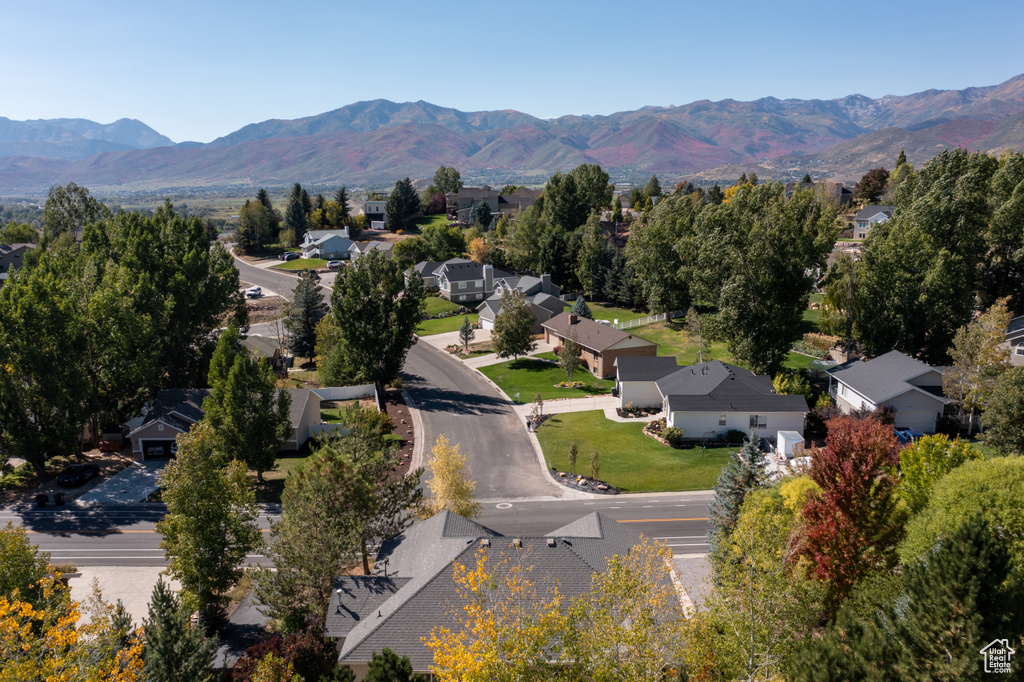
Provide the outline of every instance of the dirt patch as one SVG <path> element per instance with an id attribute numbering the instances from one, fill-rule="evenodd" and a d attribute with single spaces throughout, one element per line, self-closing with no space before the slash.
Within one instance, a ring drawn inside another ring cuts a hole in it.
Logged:
<path id="1" fill-rule="evenodd" d="M 46 494 L 52 499 L 54 493 L 64 493 L 66 501 L 74 500 L 132 464 L 134 460 L 130 449 L 126 448 L 117 452 L 102 452 L 97 449 L 84 452 L 83 457 L 72 457 L 67 459 L 67 465 L 80 463 L 97 465 L 100 469 L 100 475 L 89 481 L 84 485 L 74 488 L 63 488 L 57 484 L 56 479 L 64 467 L 58 465 L 47 471 L 47 475 L 43 480 L 33 479 L 33 484 L 21 489 L 0 491 L 0 502 L 16 506 L 35 506 L 35 495 Z"/>
<path id="2" fill-rule="evenodd" d="M 250 324 L 255 324 L 273 321 L 281 319 L 285 317 L 287 310 L 287 301 L 283 298 L 279 296 L 270 296 L 257 299 L 246 299 L 246 305 L 248 310 L 249 320 Z"/>
<path id="3" fill-rule="evenodd" d="M 416 434 L 414 433 L 413 420 L 400 390 L 386 390 L 384 397 L 384 406 L 385 410 L 395 424 L 395 434 L 402 438 L 399 451 L 400 465 L 393 470 L 393 474 L 396 478 L 406 475 L 410 470 Z"/>

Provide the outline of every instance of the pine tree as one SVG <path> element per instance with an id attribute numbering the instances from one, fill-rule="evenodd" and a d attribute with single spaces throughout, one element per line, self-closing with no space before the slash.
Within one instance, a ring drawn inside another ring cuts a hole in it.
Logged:
<path id="1" fill-rule="evenodd" d="M 727 538 L 735 526 L 739 515 L 740 508 L 746 496 L 752 490 L 765 484 L 765 473 L 768 462 L 766 456 L 755 443 L 752 438 L 748 438 L 739 452 L 731 452 L 729 460 L 723 468 L 714 490 L 716 494 L 708 508 L 709 522 L 712 527 L 708 534 L 710 548 L 713 554 L 721 541 Z"/>
<path id="2" fill-rule="evenodd" d="M 907 162 L 907 157 L 906 157 L 904 149 L 901 148 L 894 167 L 898 168 L 902 165 Z"/>
<path id="3" fill-rule="evenodd" d="M 578 296 L 571 309 L 570 312 L 580 318 L 585 318 L 593 321 L 593 315 L 589 307 L 585 301 L 582 295 Z"/>
<path id="4" fill-rule="evenodd" d="M 313 269 L 307 269 L 300 274 L 299 282 L 294 291 L 292 302 L 288 305 L 288 315 L 285 321 L 285 327 L 289 334 L 287 345 L 293 356 L 301 358 L 310 358 L 314 356 L 316 343 L 316 328 L 319 323 L 329 312 L 329 308 L 323 297 L 319 276 Z"/>
<path id="5" fill-rule="evenodd" d="M 303 201 L 301 196 L 292 195 L 289 200 L 284 219 L 284 224 L 285 228 L 292 231 L 294 241 L 292 247 L 301 243 L 308 228 L 308 215 L 303 206 Z"/>
<path id="6" fill-rule="evenodd" d="M 459 330 L 459 337 L 460 341 L 463 345 L 465 352 L 469 353 L 469 344 L 473 341 L 475 334 L 473 327 L 468 318 L 468 316 L 464 316 L 464 321 Z"/>
<path id="7" fill-rule="evenodd" d="M 274 210 L 269 194 L 265 188 L 260 188 L 257 193 L 256 197 L 260 204 L 266 209 L 272 238 L 275 242 L 278 238 L 280 230 L 280 224 L 277 213 Z"/>
<path id="8" fill-rule="evenodd" d="M 347 187 L 343 186 L 336 191 L 334 200 L 340 208 L 340 214 L 343 219 L 348 218 L 350 209 L 348 201 L 348 194 Z"/>
<path id="9" fill-rule="evenodd" d="M 649 198 L 662 196 L 662 189 L 656 175 L 652 175 L 650 179 L 644 187 L 643 190 L 643 194 Z"/>
<path id="10" fill-rule="evenodd" d="M 612 221 L 617 222 L 622 222 L 623 220 L 622 204 L 621 195 L 617 195 L 614 202 L 613 206 Z"/>
<path id="11" fill-rule="evenodd" d="M 413 673 L 411 661 L 408 656 L 400 657 L 388 648 L 384 648 L 380 654 L 373 652 L 371 661 L 364 682 L 419 682 L 424 679 L 423 676 Z"/>
<path id="12" fill-rule="evenodd" d="M 805 173 L 801 181 L 801 184 L 812 184 L 812 179 L 809 173 Z"/>
<path id="13" fill-rule="evenodd" d="M 160 580 L 154 588 L 149 607 L 148 617 L 143 624 L 144 640 L 142 655 L 146 679 L 152 682 L 205 682 L 213 679 L 211 668 L 217 647 L 217 637 L 206 637 L 202 629 L 189 627 L 189 614 L 184 610 L 177 597 L 164 581 Z"/>

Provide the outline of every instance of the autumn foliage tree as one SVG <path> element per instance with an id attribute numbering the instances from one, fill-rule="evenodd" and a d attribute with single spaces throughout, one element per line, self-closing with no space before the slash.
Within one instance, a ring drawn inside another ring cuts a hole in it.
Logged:
<path id="1" fill-rule="evenodd" d="M 424 504 L 424 513 L 426 517 L 432 516 L 446 509 L 471 519 L 480 513 L 481 506 L 474 496 L 475 482 L 469 479 L 470 474 L 465 456 L 461 453 L 460 444 L 450 445 L 446 436 L 440 434 L 432 450 L 428 465 L 431 476 L 427 483 L 431 496 Z"/>
<path id="2" fill-rule="evenodd" d="M 833 614 L 858 579 L 870 571 L 890 567 L 896 563 L 895 548 L 903 534 L 903 519 L 896 494 L 896 481 L 890 474 L 899 461 L 897 445 L 891 429 L 872 418 L 857 421 L 849 416 L 829 420 L 825 447 L 814 451 L 811 462 L 810 477 L 820 489 L 810 492 L 810 499 L 803 509 L 806 528 L 800 553 L 812 562 L 812 575 L 826 586 L 825 609 Z"/>

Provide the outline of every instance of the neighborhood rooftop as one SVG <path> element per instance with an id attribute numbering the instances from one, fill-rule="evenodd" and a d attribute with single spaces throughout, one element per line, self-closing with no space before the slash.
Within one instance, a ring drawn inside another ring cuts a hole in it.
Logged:
<path id="1" fill-rule="evenodd" d="M 869 361 L 856 360 L 839 365 L 829 370 L 831 375 L 876 404 L 912 389 L 916 389 L 935 394 L 935 390 L 928 390 L 933 387 L 911 385 L 909 381 L 928 372 L 942 370 L 894 350 Z"/>
<path id="2" fill-rule="evenodd" d="M 548 329 L 564 338 L 575 332 L 576 341 L 584 347 L 600 352 L 624 340 L 633 337 L 628 333 L 617 329 L 607 324 L 602 324 L 586 318 L 581 318 L 569 312 L 563 312 L 544 323 L 543 327 Z"/>
<path id="3" fill-rule="evenodd" d="M 781 395 L 774 392 L 770 377 L 756 374 L 746 369 L 716 360 L 681 368 L 657 380 L 657 385 L 662 394 L 667 397 L 669 410 L 673 412 L 709 411 L 730 412 L 806 412 L 808 408 L 804 395 Z"/>

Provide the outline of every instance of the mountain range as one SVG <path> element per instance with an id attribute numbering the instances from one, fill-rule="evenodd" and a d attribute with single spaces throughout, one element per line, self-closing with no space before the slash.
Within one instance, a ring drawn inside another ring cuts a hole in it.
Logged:
<path id="1" fill-rule="evenodd" d="M 954 90 L 938 90 L 872 99 L 858 94 L 831 100 L 778 99 L 699 101 L 681 106 L 649 107 L 607 115 L 541 119 L 514 110 L 465 112 L 424 102 L 366 101 L 307 118 L 256 122 L 206 144 L 184 143 L 177 145 L 139 121 L 124 119 L 105 126 L 81 119 L 18 122 L 0 118 L 0 194 L 43 192 L 52 184 L 73 181 L 101 192 L 179 188 L 285 186 L 297 180 L 307 184 L 384 185 L 403 177 L 429 177 L 440 164 L 456 166 L 469 181 L 543 182 L 553 171 L 598 162 L 616 178 L 632 179 L 655 173 L 666 179 L 729 180 L 750 169 L 763 178 L 781 178 L 808 173 L 854 180 L 867 169 L 890 163 L 901 147 L 916 165 L 950 145 L 990 151 L 1024 147 L 1024 74 L 998 85 Z"/>

